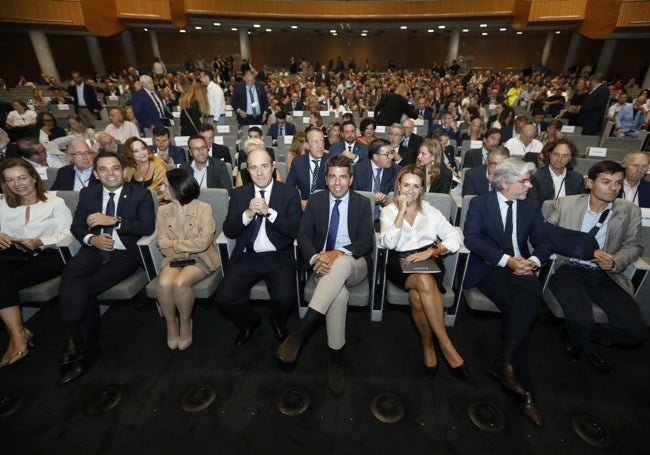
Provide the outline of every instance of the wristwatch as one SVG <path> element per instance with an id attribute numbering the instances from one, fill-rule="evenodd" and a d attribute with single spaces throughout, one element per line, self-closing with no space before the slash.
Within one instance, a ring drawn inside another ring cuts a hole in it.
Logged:
<path id="1" fill-rule="evenodd" d="M 122 221 L 122 217 L 118 216 L 116 216 L 114 217 L 116 221 L 113 226 L 114 228 L 118 228 L 120 225 Z"/>

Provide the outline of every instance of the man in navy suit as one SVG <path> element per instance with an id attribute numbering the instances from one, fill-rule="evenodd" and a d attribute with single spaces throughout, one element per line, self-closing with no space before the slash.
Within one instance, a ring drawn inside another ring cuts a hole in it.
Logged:
<path id="1" fill-rule="evenodd" d="M 451 140 L 455 140 L 457 145 L 462 143 L 461 133 L 454 118 L 452 114 L 448 112 L 444 112 L 440 117 L 440 123 L 431 123 L 426 137 L 431 138 L 436 128 L 443 128 L 448 134 Z"/>
<path id="2" fill-rule="evenodd" d="M 142 88 L 133 93 L 132 98 L 132 103 L 133 111 L 138 121 L 138 125 L 141 133 L 145 133 L 145 129 L 151 129 L 156 126 L 162 126 L 169 125 L 169 118 L 170 114 L 165 109 L 163 100 L 159 93 L 155 89 L 155 85 L 153 79 L 147 75 L 140 76 L 140 81 Z"/>
<path id="3" fill-rule="evenodd" d="M 413 150 L 402 145 L 402 143 L 404 136 L 404 127 L 398 123 L 393 123 L 389 128 L 388 138 L 393 154 L 393 158 L 394 162 L 402 167 L 411 164 L 415 164 L 419 150 Z"/>
<path id="4" fill-rule="evenodd" d="M 231 100 L 231 104 L 237 115 L 237 120 L 240 125 L 258 125 L 266 122 L 267 111 L 269 103 L 263 84 L 255 80 L 255 73 L 250 69 L 244 72 L 243 80 L 235 85 Z"/>
<path id="5" fill-rule="evenodd" d="M 532 176 L 531 181 L 533 187 L 529 192 L 527 197 L 536 202 L 541 206 L 545 200 L 555 200 L 561 197 L 585 193 L 585 187 L 584 177 L 580 173 L 567 169 L 575 167 L 578 150 L 576 144 L 569 140 L 564 138 L 553 142 L 547 149 L 549 156 L 549 165 L 539 170 Z"/>
<path id="6" fill-rule="evenodd" d="M 375 206 L 374 221 L 378 220 L 380 209 L 389 202 L 388 195 L 394 188 L 395 180 L 400 168 L 401 167 L 393 162 L 393 153 L 389 142 L 383 139 L 377 139 L 370 143 L 368 154 L 368 160 L 365 160 L 355 165 L 354 173 L 353 188 L 356 191 L 371 191 L 375 193 Z"/>
<path id="7" fill-rule="evenodd" d="M 304 111 L 304 104 L 299 98 L 299 94 L 296 92 L 292 92 L 290 96 L 290 103 L 286 105 L 284 110 L 292 116 L 294 111 Z"/>
<path id="8" fill-rule="evenodd" d="M 462 195 L 480 195 L 491 191 L 491 182 L 494 171 L 497 165 L 509 158 L 509 151 L 506 147 L 499 145 L 488 146 L 488 154 L 486 164 L 466 169 L 462 187 Z"/>
<path id="9" fill-rule="evenodd" d="M 294 124 L 286 121 L 286 113 L 283 111 L 278 111 L 275 115 L 276 123 L 271 124 L 268 131 L 267 135 L 271 137 L 275 145 L 277 145 L 278 136 L 292 136 L 296 133 L 296 128 Z"/>
<path id="10" fill-rule="evenodd" d="M 160 158 L 168 164 L 174 164 L 178 165 L 187 162 L 186 153 L 184 149 L 180 147 L 171 144 L 170 133 L 166 127 L 160 126 L 155 126 L 153 130 L 154 147 L 152 147 L 154 153 Z"/>
<path id="11" fill-rule="evenodd" d="M 645 179 L 650 163 L 650 158 L 647 153 L 641 152 L 631 152 L 626 155 L 623 161 L 623 165 L 625 169 L 625 177 L 623 183 L 623 187 L 618 197 L 626 199 L 638 206 L 647 208 L 650 207 L 650 182 Z"/>
<path id="12" fill-rule="evenodd" d="M 536 137 L 539 139 L 542 133 L 545 132 L 548 126 L 548 123 L 544 121 L 544 111 L 541 109 L 536 109 L 532 111 L 532 123 L 535 127 L 536 131 Z"/>
<path id="13" fill-rule="evenodd" d="M 290 186 L 272 179 L 274 167 L 270 156 L 264 149 L 255 149 L 247 156 L 247 167 L 253 181 L 232 191 L 226 218 L 223 224 L 223 231 L 226 236 L 236 241 L 224 278 L 217 290 L 216 301 L 225 313 L 241 330 L 234 341 L 239 346 L 247 342 L 260 324 L 260 318 L 249 304 L 250 289 L 262 279 L 266 284 L 270 297 L 271 316 L 270 321 L 275 337 L 281 342 L 286 336 L 286 321 L 297 300 L 295 283 L 296 275 L 296 266 L 294 258 L 293 243 L 297 235 L 302 213 L 298 192 Z"/>
<path id="14" fill-rule="evenodd" d="M 192 159 L 190 163 L 182 163 L 179 167 L 193 175 L 201 188 L 225 188 L 230 193 L 233 187 L 232 176 L 227 167 L 222 161 L 213 158 L 209 156 L 209 149 L 204 138 L 200 136 L 194 135 L 189 138 L 188 143 L 188 148 Z"/>
<path id="15" fill-rule="evenodd" d="M 465 153 L 462 165 L 462 168 L 473 168 L 485 164 L 488 156 L 488 148 L 492 146 L 498 145 L 501 143 L 502 135 L 502 131 L 497 128 L 490 128 L 483 134 L 483 144 L 482 148 L 470 149 Z"/>
<path id="16" fill-rule="evenodd" d="M 596 73 L 590 78 L 588 83 L 590 90 L 580 106 L 577 106 L 578 112 L 576 124 L 583 127 L 582 132 L 583 135 L 600 135 L 603 127 L 603 120 L 609 99 L 609 89 L 604 85 L 602 73 Z"/>
<path id="17" fill-rule="evenodd" d="M 232 163 L 232 159 L 230 151 L 227 146 L 219 144 L 214 143 L 214 139 L 215 135 L 213 126 L 210 124 L 203 123 L 199 125 L 199 135 L 205 139 L 206 143 L 210 149 L 210 154 L 213 159 L 219 160 L 223 162 Z"/>
<path id="18" fill-rule="evenodd" d="M 355 163 L 361 160 L 366 160 L 368 153 L 368 149 L 366 145 L 361 143 L 356 140 L 357 136 L 356 122 L 349 120 L 343 122 L 342 127 L 342 136 L 343 140 L 331 145 L 329 152 L 331 156 L 342 154 L 350 159 Z"/>
<path id="19" fill-rule="evenodd" d="M 141 263 L 137 242 L 143 236 L 152 234 L 155 228 L 155 213 L 153 197 L 150 191 L 124 182 L 123 171 L 124 165 L 120 157 L 110 152 L 101 152 L 94 159 L 94 174 L 101 184 L 82 189 L 71 227 L 72 235 L 83 245 L 78 253 L 69 260 L 63 269 L 59 293 L 59 301 L 67 335 L 59 361 L 60 367 L 59 384 L 66 384 L 80 377 L 102 353 L 98 346 L 100 318 L 97 296 L 134 273 Z"/>
<path id="20" fill-rule="evenodd" d="M 276 351 L 276 355 L 284 364 L 296 361 L 303 340 L 321 321 L 325 320 L 330 358 L 328 381 L 330 391 L 337 396 L 344 392 L 344 374 L 342 352 L 345 345 L 345 327 L 348 299 L 348 288 L 360 284 L 371 271 L 371 257 L 374 241 L 371 207 L 368 199 L 350 189 L 353 183 L 353 168 L 351 160 L 340 154 L 327 160 L 327 183 L 329 191 L 322 191 L 314 194 L 307 205 L 298 234 L 298 246 L 307 267 L 312 269 L 315 274 L 316 286 L 307 313 L 297 329 L 293 331 Z"/>
<path id="21" fill-rule="evenodd" d="M 286 181 L 289 186 L 296 187 L 300 192 L 303 208 L 314 191 L 326 188 L 325 177 L 325 166 L 328 156 L 325 152 L 324 147 L 324 137 L 322 131 L 317 128 L 308 130 L 306 138 L 306 146 L 308 153 L 294 158 L 288 175 Z"/>
<path id="22" fill-rule="evenodd" d="M 419 135 L 414 133 L 415 125 L 414 121 L 410 118 L 403 121 L 402 125 L 404 128 L 404 138 L 402 142 L 402 145 L 412 150 L 414 155 L 418 155 L 419 148 L 423 141 L 423 137 Z"/>
<path id="23" fill-rule="evenodd" d="M 430 123 L 432 120 L 432 110 L 427 106 L 427 102 L 425 97 L 419 97 L 417 104 L 417 118 L 419 119 L 428 120 Z"/>
<path id="24" fill-rule="evenodd" d="M 58 169 L 56 178 L 51 187 L 52 191 L 63 190 L 70 190 L 79 191 L 84 188 L 99 183 L 93 172 L 93 160 L 96 154 L 84 140 L 76 139 L 68 146 L 68 155 L 72 163 Z"/>
<path id="25" fill-rule="evenodd" d="M 96 120 L 100 119 L 100 113 L 102 106 L 98 99 L 94 88 L 85 84 L 80 72 L 74 70 L 71 74 L 72 79 L 66 91 L 73 97 L 75 110 L 77 114 L 81 117 L 89 128 L 94 128 Z"/>
<path id="26" fill-rule="evenodd" d="M 476 287 L 492 301 L 502 312 L 501 344 L 500 355 L 490 368 L 490 373 L 506 387 L 523 398 L 522 411 L 536 425 L 543 426 L 543 417 L 532 396 L 528 365 L 528 349 L 529 337 L 541 301 L 542 284 L 534 272 L 549 258 L 552 248 L 540 208 L 537 204 L 525 198 L 531 186 L 530 177 L 535 165 L 511 158 L 496 167 L 491 184 L 494 190 L 471 200 L 464 227 L 465 244 L 471 252 L 463 285 L 466 289 Z M 528 248 L 529 240 L 535 250 L 532 256 Z"/>

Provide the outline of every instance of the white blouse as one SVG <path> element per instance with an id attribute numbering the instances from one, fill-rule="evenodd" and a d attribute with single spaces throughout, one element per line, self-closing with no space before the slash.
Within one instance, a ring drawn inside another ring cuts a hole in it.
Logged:
<path id="1" fill-rule="evenodd" d="M 4 233 L 16 238 L 39 238 L 43 244 L 43 248 L 52 248 L 65 239 L 71 237 L 70 229 L 72 222 L 72 215 L 64 200 L 58 197 L 53 192 L 46 192 L 47 200 L 38 202 L 30 206 L 30 221 L 25 225 L 25 213 L 28 206 L 20 206 L 13 208 L 8 207 L 4 194 L 0 199 L 0 232 Z"/>
<path id="2" fill-rule="evenodd" d="M 398 213 L 398 206 L 392 203 L 381 209 L 380 217 L 381 233 L 378 241 L 382 247 L 392 250 L 401 251 L 411 251 L 427 246 L 440 239 L 447 250 L 453 253 L 460 248 L 462 240 L 459 231 L 443 216 L 441 212 L 426 201 L 421 201 L 421 210 L 417 213 L 412 227 L 405 219 L 401 229 L 396 228 L 394 223 Z"/>
<path id="3" fill-rule="evenodd" d="M 20 126 L 24 126 L 32 124 L 36 122 L 37 114 L 35 111 L 28 109 L 22 114 L 15 110 L 10 111 L 7 117 L 7 120 L 10 120 L 13 126 L 19 127 Z"/>

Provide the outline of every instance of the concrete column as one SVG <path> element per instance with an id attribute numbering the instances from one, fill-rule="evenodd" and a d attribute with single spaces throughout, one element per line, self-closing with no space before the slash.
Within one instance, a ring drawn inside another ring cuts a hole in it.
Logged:
<path id="1" fill-rule="evenodd" d="M 250 43 L 249 39 L 248 30 L 244 28 L 240 28 L 239 31 L 240 51 L 242 60 L 245 59 L 247 60 L 250 59 Z"/>
<path id="2" fill-rule="evenodd" d="M 596 71 L 606 75 L 608 70 L 614 53 L 616 48 L 617 43 L 617 39 L 608 39 L 604 41 L 604 42 L 598 62 L 596 66 Z"/>
<path id="3" fill-rule="evenodd" d="M 138 67 L 135 51 L 132 40 L 131 35 L 129 30 L 124 30 L 121 34 L 121 36 L 127 60 L 128 65 L 137 69 Z"/>
<path id="4" fill-rule="evenodd" d="M 47 38 L 44 32 L 41 31 L 29 30 L 29 35 L 41 72 L 54 77 L 59 81 L 61 81 Z"/>
<path id="5" fill-rule="evenodd" d="M 100 47 L 99 42 L 96 36 L 87 36 L 85 37 L 88 49 L 93 65 L 94 70 L 100 74 L 105 76 L 107 74 L 102 52 Z"/>
<path id="6" fill-rule="evenodd" d="M 641 89 L 650 87 L 650 66 L 649 64 L 642 84 L 640 84 Z"/>
<path id="7" fill-rule="evenodd" d="M 152 52 L 153 57 L 157 57 L 161 58 L 157 37 L 156 31 L 152 29 L 148 29 L 148 34 L 150 41 Z"/>
<path id="8" fill-rule="evenodd" d="M 578 33 L 574 33 L 571 38 L 567 52 L 564 65 L 563 72 L 577 63 L 576 61 L 579 48 L 580 47 L 581 37 Z"/>
<path id="9" fill-rule="evenodd" d="M 448 53 L 447 58 L 447 65 L 451 65 L 452 61 L 458 58 L 459 42 L 460 36 L 460 32 L 456 30 L 451 33 L 449 41 Z"/>
<path id="10" fill-rule="evenodd" d="M 548 67 L 547 66 L 551 51 L 555 35 L 555 33 L 550 31 L 547 35 L 546 40 L 541 59 L 541 62 L 544 67 Z"/>

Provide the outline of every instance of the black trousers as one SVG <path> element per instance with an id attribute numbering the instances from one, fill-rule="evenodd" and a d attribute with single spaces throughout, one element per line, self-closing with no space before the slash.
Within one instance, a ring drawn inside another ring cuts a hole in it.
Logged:
<path id="1" fill-rule="evenodd" d="M 216 301 L 226 315 L 241 329 L 246 329 L 259 322 L 259 317 L 249 304 L 251 288 L 260 281 L 265 281 L 270 297 L 271 316 L 279 323 L 284 325 L 293 307 L 297 304 L 296 281 L 296 268 L 293 261 L 292 251 L 285 252 L 241 253 L 235 261 L 231 261 L 216 294 Z"/>
<path id="2" fill-rule="evenodd" d="M 529 337 L 541 302 L 542 285 L 536 275 L 519 276 L 514 274 L 508 267 L 493 267 L 476 286 L 482 292 L 502 311 L 501 335 L 502 349 L 509 345 L 515 345 L 516 349 L 513 361 L 513 366 L 523 384 L 530 387 L 530 376 L 528 368 L 528 357 Z"/>
<path id="3" fill-rule="evenodd" d="M 19 290 L 33 285 L 47 281 L 60 275 L 64 264 L 62 259 L 57 249 L 45 249 L 36 257 L 29 261 L 25 262 L 17 260 L 0 259 L 0 294 L 2 297 L 0 300 L 0 309 L 6 308 L 19 305 Z"/>
<path id="4" fill-rule="evenodd" d="M 588 353 L 593 350 L 590 340 L 614 344 L 635 344 L 647 338 L 647 330 L 639 307 L 635 299 L 608 276 L 606 272 L 599 269 L 589 270 L 565 264 L 557 270 L 550 280 L 549 286 L 562 308 L 565 315 L 565 323 L 569 338 L 572 344 Z M 608 324 L 594 324 L 592 302 L 601 307 L 608 317 Z"/>
<path id="5" fill-rule="evenodd" d="M 59 292 L 59 298 L 62 320 L 66 322 L 80 322 L 81 335 L 90 346 L 96 344 L 99 338 L 99 305 L 97 301 L 97 296 L 123 280 L 135 272 L 140 262 L 138 256 L 126 250 L 116 250 L 110 253 L 111 258 L 108 263 L 102 264 L 102 258 L 99 250 L 93 247 L 84 246 L 64 267 Z"/>

